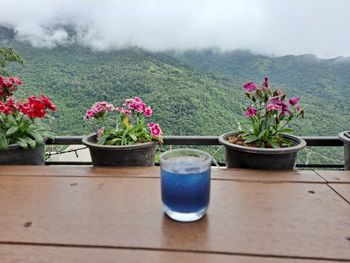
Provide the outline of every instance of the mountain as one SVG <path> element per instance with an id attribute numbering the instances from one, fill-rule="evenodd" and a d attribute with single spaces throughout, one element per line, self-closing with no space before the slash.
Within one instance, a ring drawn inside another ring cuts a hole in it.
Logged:
<path id="1" fill-rule="evenodd" d="M 139 96 L 147 103 L 151 105 L 154 111 L 153 121 L 160 123 L 166 135 L 218 135 L 237 128 L 237 122 L 242 120 L 242 107 L 246 106 L 244 99 L 242 85 L 247 81 L 261 82 L 264 76 L 268 76 L 273 87 L 282 87 L 290 97 L 299 96 L 306 112 L 305 119 L 297 122 L 294 126 L 296 135 L 335 135 L 340 131 L 350 129 L 350 105 L 347 101 L 350 97 L 350 60 L 346 58 L 323 60 L 311 55 L 273 57 L 255 54 L 245 50 L 230 52 L 220 52 L 212 50 L 177 52 L 151 52 L 137 48 L 133 48 L 104 52 L 97 52 L 81 46 L 72 44 L 49 49 L 45 48 L 34 48 L 28 43 L 17 41 L 13 32 L 6 28 L 0 28 L 0 46 L 15 48 L 27 60 L 24 66 L 11 68 L 12 72 L 26 82 L 19 92 L 20 96 L 46 93 L 58 106 L 58 111 L 55 116 L 57 120 L 52 123 L 52 128 L 58 135 L 69 135 L 86 134 L 92 132 L 92 124 L 84 122 L 83 117 L 86 109 L 96 101 L 108 101 L 119 106 L 126 97 Z M 343 153 L 328 150 L 328 158 L 338 159 Z"/>

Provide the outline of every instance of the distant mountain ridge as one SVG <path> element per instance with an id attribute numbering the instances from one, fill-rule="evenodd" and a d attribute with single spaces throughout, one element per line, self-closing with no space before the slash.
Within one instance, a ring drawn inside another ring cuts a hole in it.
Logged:
<path id="1" fill-rule="evenodd" d="M 268 76 L 273 87 L 278 86 L 287 91 L 290 96 L 300 96 L 302 104 L 306 106 L 306 121 L 299 122 L 296 126 L 296 134 L 307 135 L 336 135 L 340 130 L 350 129 L 350 107 L 348 101 L 350 97 L 350 60 L 346 58 L 320 59 L 312 55 L 272 57 L 254 54 L 245 50 L 222 52 L 210 50 L 175 52 L 152 52 L 134 48 L 105 52 L 96 52 L 84 47 L 71 44 L 50 49 L 44 48 L 34 48 L 27 43 L 17 41 L 14 33 L 11 29 L 0 27 L 0 46 L 13 47 L 23 55 L 27 62 L 24 67 L 17 67 L 12 70 L 26 82 L 26 88 L 21 89 L 22 94 L 33 92 L 48 93 L 58 104 L 57 122 L 52 125 L 58 134 L 76 134 L 87 133 L 91 127 L 83 122 L 82 117 L 86 108 L 95 101 L 104 100 L 120 103 L 123 98 L 139 95 L 155 107 L 155 120 L 161 122 L 167 134 L 217 135 L 236 128 L 237 122 L 242 119 L 242 109 L 245 105 L 242 88 L 242 84 L 247 81 L 261 82 L 264 76 Z"/>

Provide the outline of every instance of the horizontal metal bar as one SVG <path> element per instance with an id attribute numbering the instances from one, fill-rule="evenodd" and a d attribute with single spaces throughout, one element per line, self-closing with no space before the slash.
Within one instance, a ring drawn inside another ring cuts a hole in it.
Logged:
<path id="1" fill-rule="evenodd" d="M 46 160 L 45 165 L 92 165 L 92 164 L 91 160 L 90 162 L 72 161 L 47 161 Z"/>
<path id="2" fill-rule="evenodd" d="M 309 165 L 301 164 L 297 164 L 296 167 L 299 168 L 303 169 L 308 168 L 321 168 L 334 169 L 338 169 L 340 170 L 344 168 L 344 165 L 340 164 L 307 164 Z M 92 165 L 92 162 L 85 162 L 65 161 L 47 161 L 46 160 L 45 165 L 88 165 Z M 225 164 L 221 163 L 219 163 L 220 167 L 225 167 Z M 155 163 L 155 166 L 159 166 L 159 163 Z"/>
<path id="3" fill-rule="evenodd" d="M 167 145 L 219 145 L 218 138 L 220 136 L 164 136 L 164 144 Z M 308 146 L 320 146 L 324 147 L 337 146 L 343 146 L 343 142 L 335 136 L 303 136 L 302 138 L 306 140 Z M 83 136 L 57 136 L 53 139 L 47 140 L 46 144 L 51 145 L 65 145 L 78 144 L 82 144 L 81 141 Z"/>
<path id="4" fill-rule="evenodd" d="M 303 139 L 307 142 L 307 146 L 320 146 L 324 147 L 337 146 L 343 146 L 343 142 L 336 136 L 302 136 Z"/>
<path id="5" fill-rule="evenodd" d="M 165 136 L 163 140 L 165 145 L 219 145 L 218 138 L 218 136 Z"/>
<path id="6" fill-rule="evenodd" d="M 48 139 L 46 142 L 47 145 L 67 145 L 78 144 L 76 145 L 82 144 L 82 140 L 83 136 L 57 136 L 53 138 L 55 139 Z"/>
<path id="7" fill-rule="evenodd" d="M 328 168 L 326 169 L 330 168 L 339 169 L 344 169 L 344 165 L 342 164 L 306 164 L 308 165 L 304 164 L 296 164 L 296 167 L 299 168 Z"/>

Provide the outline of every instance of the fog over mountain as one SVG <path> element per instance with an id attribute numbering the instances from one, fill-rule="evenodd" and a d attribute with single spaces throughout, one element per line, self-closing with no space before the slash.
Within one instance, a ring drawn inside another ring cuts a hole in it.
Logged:
<path id="1" fill-rule="evenodd" d="M 0 25 L 15 29 L 17 40 L 30 42 L 33 46 L 50 48 L 71 43 L 78 43 L 96 50 L 109 50 L 135 46 L 154 51 L 214 48 L 225 51 L 239 49 L 249 49 L 254 52 L 272 55 L 300 54 L 311 53 L 323 58 L 330 58 L 338 56 L 350 56 L 350 35 L 348 29 L 350 22 L 350 17 L 347 13 L 350 9 L 350 1 L 344 0 L 222 0 L 131 0 L 127 1 L 117 0 L 8 0 L 0 0 L 1 10 L 7 10 L 0 15 Z"/>

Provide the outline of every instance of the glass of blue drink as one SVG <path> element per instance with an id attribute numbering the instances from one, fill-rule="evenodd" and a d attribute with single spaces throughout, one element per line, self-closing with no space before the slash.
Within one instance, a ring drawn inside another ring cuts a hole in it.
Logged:
<path id="1" fill-rule="evenodd" d="M 177 221 L 185 222 L 189 222 L 198 220 L 204 216 L 208 208 L 210 196 L 211 157 L 208 153 L 199 150 L 191 149 L 177 149 L 163 153 L 160 158 L 161 174 L 161 192 L 164 212 L 171 218 Z"/>

